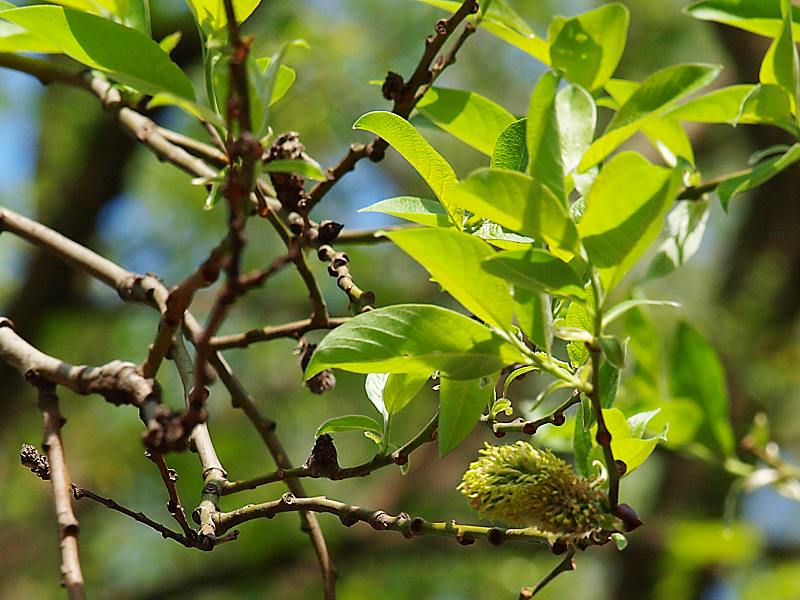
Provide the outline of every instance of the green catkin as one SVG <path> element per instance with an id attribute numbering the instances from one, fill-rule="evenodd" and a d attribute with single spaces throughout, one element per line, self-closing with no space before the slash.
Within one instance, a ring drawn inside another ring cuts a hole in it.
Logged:
<path id="1" fill-rule="evenodd" d="M 599 479 L 589 480 L 576 475 L 569 464 L 557 457 L 549 450 L 540 450 L 525 442 L 520 441 L 513 445 L 493 446 L 487 444 L 480 452 L 481 456 L 468 467 L 458 488 L 469 500 L 472 507 L 484 518 L 503 521 L 514 527 L 534 527 L 546 533 L 582 537 L 607 526 L 609 521 L 607 496 L 599 488 Z"/>

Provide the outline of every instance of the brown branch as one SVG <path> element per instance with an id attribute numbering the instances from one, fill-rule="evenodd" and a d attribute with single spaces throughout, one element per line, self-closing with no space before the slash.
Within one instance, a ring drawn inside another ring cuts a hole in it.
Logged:
<path id="1" fill-rule="evenodd" d="M 161 388 L 155 380 L 142 378 L 135 364 L 116 360 L 100 366 L 74 366 L 41 352 L 23 339 L 14 331 L 13 325 L 8 319 L 0 318 L 0 358 L 16 369 L 26 378 L 33 378 L 66 387 L 82 395 L 98 394 L 114 405 L 131 405 L 138 408 L 140 417 L 147 428 L 142 439 L 148 448 L 164 452 L 183 449 L 184 422 L 181 416 L 161 404 Z"/>
<path id="2" fill-rule="evenodd" d="M 344 526 L 350 526 L 358 522 L 365 522 L 378 531 L 397 531 L 407 538 L 425 535 L 440 535 L 454 538 L 462 545 L 472 544 L 479 537 L 487 538 L 491 544 L 497 546 L 508 540 L 514 540 L 543 543 L 551 542 L 555 539 L 553 535 L 539 531 L 534 528 L 512 529 L 461 524 L 454 521 L 440 522 L 431 522 L 419 517 L 413 518 L 406 513 L 393 516 L 381 510 L 373 510 L 332 500 L 323 496 L 307 498 L 298 498 L 287 492 L 278 500 L 245 506 L 231 512 L 222 512 L 215 515 L 218 531 L 224 532 L 233 527 L 254 519 L 263 518 L 269 519 L 280 513 L 299 511 L 310 511 L 337 515 Z"/>
<path id="3" fill-rule="evenodd" d="M 329 318 L 325 323 L 315 323 L 312 318 L 286 323 L 281 325 L 254 329 L 240 333 L 222 336 L 214 336 L 209 343 L 211 347 L 217 350 L 246 347 L 253 343 L 267 341 L 280 338 L 289 338 L 298 339 L 310 331 L 322 329 L 333 329 L 348 321 L 350 317 L 340 317 L 336 318 Z"/>
<path id="4" fill-rule="evenodd" d="M 178 476 L 176 471 L 168 467 L 162 454 L 156 452 L 146 451 L 146 457 L 154 463 L 157 467 L 169 496 L 169 500 L 167 504 L 168 511 L 180 526 L 185 536 L 190 537 L 195 533 L 188 522 L 177 490 L 176 483 Z"/>
<path id="5" fill-rule="evenodd" d="M 386 243 L 391 240 L 383 234 L 387 232 L 400 231 L 411 229 L 416 229 L 421 227 L 416 225 L 401 225 L 399 226 L 390 226 L 377 229 L 343 231 L 336 239 L 337 245 L 357 244 L 362 245 L 368 245 Z"/>
<path id="6" fill-rule="evenodd" d="M 80 600 L 84 598 L 84 585 L 78 550 L 78 541 L 79 523 L 73 511 L 70 489 L 71 481 L 66 462 L 60 431 L 65 421 L 60 412 L 54 384 L 31 374 L 27 379 L 38 389 L 39 405 L 42 414 L 44 435 L 43 447 L 46 452 L 59 532 L 61 560 L 62 585 L 66 588 L 71 599 Z"/>
<path id="7" fill-rule="evenodd" d="M 431 66 L 438 53 L 449 37 L 466 18 L 478 10 L 478 0 L 464 0 L 457 11 L 447 20 L 441 19 L 436 23 L 435 32 L 426 38 L 424 51 L 410 79 L 395 93 L 388 97 L 394 100 L 392 112 L 402 117 L 407 118 L 421 97 L 418 93 L 423 87 L 431 85 L 444 69 L 455 61 L 455 53 L 468 36 L 463 34 L 453 51 L 437 65 Z M 368 144 L 352 144 L 347 153 L 335 167 L 328 169 L 326 181 L 318 182 L 308 193 L 308 209 L 312 209 L 344 175 L 353 170 L 358 162 L 366 157 L 375 162 L 381 161 L 388 145 L 382 138 L 375 138 Z"/>
<path id="8" fill-rule="evenodd" d="M 317 250 L 317 255 L 320 260 L 328 263 L 328 272 L 330 276 L 336 279 L 338 287 L 345 292 L 350 300 L 351 309 L 356 313 L 372 308 L 375 302 L 375 296 L 373 292 L 361 290 L 355 283 L 350 273 L 349 266 L 349 258 L 347 254 L 343 252 L 336 252 L 330 245 L 323 245 Z"/>
<path id="9" fill-rule="evenodd" d="M 559 426 L 563 425 L 565 421 L 564 413 L 571 407 L 580 403 L 580 390 L 575 390 L 567 400 L 550 413 L 538 419 L 532 420 L 527 420 L 520 418 L 507 422 L 493 421 L 486 415 L 481 416 L 481 421 L 485 424 L 491 427 L 497 437 L 503 437 L 506 433 L 513 432 L 520 432 L 526 435 L 534 435 L 541 426 L 548 424 Z"/>
<path id="10" fill-rule="evenodd" d="M 392 464 L 401 465 L 407 464 L 409 455 L 415 450 L 426 443 L 435 441 L 438 424 L 438 412 L 421 431 L 404 445 L 390 454 L 379 454 L 369 461 L 356 466 L 343 468 L 336 466 L 333 470 L 323 473 L 311 468 L 307 464 L 287 471 L 280 469 L 262 476 L 247 480 L 228 482 L 223 489 L 223 495 L 233 494 L 245 490 L 254 489 L 262 485 L 285 480 L 291 477 L 298 478 L 305 477 L 318 478 L 322 477 L 332 480 L 340 480 L 367 476 L 374 471 Z"/>
<path id="11" fill-rule="evenodd" d="M 157 125 L 156 131 L 168 141 L 173 144 L 185 150 L 191 155 L 201 159 L 208 164 L 219 169 L 229 165 L 229 160 L 226 154 L 217 148 L 191 137 Z M 212 125 L 212 131 L 216 132 Z"/>

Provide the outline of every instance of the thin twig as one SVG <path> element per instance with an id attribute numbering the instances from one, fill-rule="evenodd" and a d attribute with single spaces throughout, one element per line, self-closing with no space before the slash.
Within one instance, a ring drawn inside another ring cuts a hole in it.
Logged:
<path id="1" fill-rule="evenodd" d="M 557 426 L 563 425 L 565 421 L 564 413 L 571 407 L 580 403 L 580 390 L 575 390 L 570 397 L 550 413 L 538 419 L 532 420 L 527 420 L 519 418 L 509 422 L 492 421 L 487 415 L 482 416 L 481 421 L 486 424 L 492 427 L 493 432 L 500 437 L 510 432 L 520 432 L 526 435 L 534 435 L 540 427 L 547 424 L 551 424 Z"/>
<path id="2" fill-rule="evenodd" d="M 541 580 L 532 591 L 529 596 L 524 596 L 520 593 L 520 598 L 526 597 L 531 598 L 539 592 L 559 575 L 562 573 L 575 570 L 575 563 L 574 558 L 576 551 L 574 548 L 570 548 L 564 557 L 562 561 Z"/>
<path id="3" fill-rule="evenodd" d="M 169 512 L 180 526 L 185 536 L 189 537 L 193 535 L 194 531 L 189 524 L 180 499 L 176 485 L 178 476 L 175 470 L 168 467 L 162 454 L 148 451 L 146 455 L 158 468 L 169 497 L 167 508 Z"/>
<path id="4" fill-rule="evenodd" d="M 348 321 L 349 317 L 328 318 L 324 323 L 315 323 L 312 318 L 286 323 L 281 325 L 254 329 L 240 333 L 213 337 L 208 344 L 216 350 L 223 350 L 233 348 L 244 348 L 253 343 L 267 341 L 280 338 L 289 338 L 298 339 L 310 331 L 324 329 L 333 329 Z"/>
<path id="5" fill-rule="evenodd" d="M 54 384 L 33 376 L 28 379 L 38 389 L 39 407 L 42 413 L 44 436 L 43 447 L 47 454 L 51 484 L 58 525 L 61 554 L 62 585 L 66 588 L 71 599 L 80 600 L 84 599 L 84 585 L 78 550 L 78 539 L 79 523 L 73 511 L 70 485 L 71 481 L 66 462 L 60 431 L 64 421 L 60 412 Z"/>

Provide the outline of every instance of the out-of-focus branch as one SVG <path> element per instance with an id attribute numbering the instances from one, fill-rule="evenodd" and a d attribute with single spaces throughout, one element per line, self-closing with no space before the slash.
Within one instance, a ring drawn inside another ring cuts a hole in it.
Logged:
<path id="1" fill-rule="evenodd" d="M 520 432 L 526 435 L 534 435 L 541 426 L 548 424 L 559 426 L 564 424 L 565 420 L 564 412 L 571 407 L 580 403 L 580 391 L 576 389 L 570 397 L 549 414 L 534 420 L 527 420 L 519 418 L 509 422 L 494 421 L 490 419 L 486 415 L 482 416 L 481 421 L 490 426 L 497 437 L 501 437 L 510 432 Z"/>
<path id="2" fill-rule="evenodd" d="M 79 523 L 73 511 L 71 493 L 71 481 L 66 462 L 60 431 L 65 421 L 60 412 L 54 384 L 32 374 L 27 378 L 38 390 L 39 407 L 42 413 L 44 434 L 43 447 L 46 452 L 59 532 L 61 559 L 62 584 L 66 588 L 71 599 L 80 600 L 84 598 L 84 585 L 79 556 L 78 541 Z"/>
<path id="3" fill-rule="evenodd" d="M 432 67 L 432 63 L 443 46 L 450 36 L 467 17 L 478 10 L 478 0 L 464 0 L 457 11 L 448 19 L 441 19 L 436 23 L 435 32 L 426 38 L 424 51 L 410 79 L 404 84 L 401 79 L 396 90 L 385 90 L 385 97 L 394 101 L 392 112 L 402 117 L 407 118 L 421 97 L 419 93 L 423 87 L 431 85 L 444 69 L 455 61 L 455 54 L 468 35 L 462 36 L 449 54 Z M 388 145 L 382 138 L 375 138 L 368 144 L 352 144 L 347 153 L 337 165 L 327 171 L 327 179 L 318 183 L 308 192 L 308 207 L 310 211 L 341 178 L 354 169 L 357 163 L 364 158 L 368 157 L 375 162 L 382 160 Z"/>

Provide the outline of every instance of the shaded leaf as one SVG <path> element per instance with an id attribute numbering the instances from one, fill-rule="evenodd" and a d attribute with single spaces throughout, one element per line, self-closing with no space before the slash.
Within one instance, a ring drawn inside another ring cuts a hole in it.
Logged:
<path id="1" fill-rule="evenodd" d="M 514 285 L 531 289 L 537 291 L 544 291 L 556 296 L 576 298 L 582 300 L 586 298 L 586 293 L 579 277 L 568 264 L 544 250 L 532 248 L 524 251 L 506 251 L 491 255 L 483 264 L 483 268 L 497 277 L 501 277 Z"/>
<path id="2" fill-rule="evenodd" d="M 453 380 L 447 377 L 441 377 L 439 396 L 439 419 L 438 434 L 439 456 L 445 456 L 463 441 L 479 421 L 483 411 L 492 400 L 494 391 L 493 385 L 489 381 L 484 382 L 480 379 L 474 379 L 459 381 Z"/>

